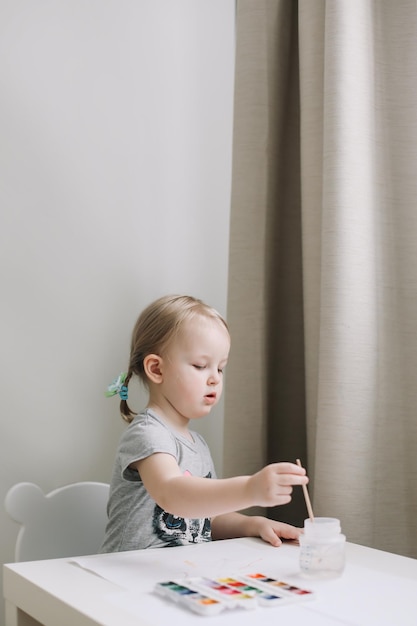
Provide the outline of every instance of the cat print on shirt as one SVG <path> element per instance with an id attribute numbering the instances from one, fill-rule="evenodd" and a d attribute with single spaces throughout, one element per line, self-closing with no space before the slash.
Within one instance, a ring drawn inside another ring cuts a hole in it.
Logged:
<path id="1" fill-rule="evenodd" d="M 164 511 L 159 505 L 155 504 L 153 516 L 153 529 L 156 535 L 170 547 L 184 545 L 191 543 L 201 543 L 211 541 L 211 525 L 210 518 L 197 519 L 178 517 Z M 210 472 L 205 478 L 212 478 Z M 184 475 L 191 475 L 187 470 Z"/>

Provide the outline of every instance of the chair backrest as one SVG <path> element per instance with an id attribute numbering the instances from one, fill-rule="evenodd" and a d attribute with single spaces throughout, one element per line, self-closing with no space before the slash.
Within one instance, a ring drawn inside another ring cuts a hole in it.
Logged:
<path id="1" fill-rule="evenodd" d="M 5 507 L 8 514 L 13 520 L 21 524 L 15 547 L 15 561 L 41 560 L 51 558 L 78 556 L 97 553 L 103 540 L 107 518 L 106 508 L 109 491 L 109 484 L 94 482 L 80 482 L 60 487 L 45 495 L 39 487 L 33 483 L 23 482 L 12 486 L 5 497 Z"/>

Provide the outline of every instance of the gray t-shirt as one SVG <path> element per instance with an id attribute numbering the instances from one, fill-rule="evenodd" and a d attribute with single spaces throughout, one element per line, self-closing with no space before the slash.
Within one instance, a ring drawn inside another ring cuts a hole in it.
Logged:
<path id="1" fill-rule="evenodd" d="M 209 449 L 205 441 L 197 432 L 191 431 L 193 442 L 186 439 L 172 429 L 149 408 L 134 418 L 121 437 L 114 467 L 107 510 L 109 519 L 101 552 L 114 552 L 159 547 L 176 546 L 191 543 L 199 543 L 211 540 L 211 528 L 210 519 L 197 519 L 179 518 L 160 508 L 147 492 L 137 471 L 129 468 L 130 464 L 156 453 L 169 453 L 175 458 L 183 474 L 209 478 L 216 478 L 213 462 Z"/>

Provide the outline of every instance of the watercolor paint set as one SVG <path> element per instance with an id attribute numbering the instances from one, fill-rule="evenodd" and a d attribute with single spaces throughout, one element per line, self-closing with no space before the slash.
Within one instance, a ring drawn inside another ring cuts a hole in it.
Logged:
<path id="1" fill-rule="evenodd" d="M 161 582 L 156 585 L 155 592 L 201 615 L 215 615 L 226 609 L 254 609 L 258 607 L 273 607 L 311 599 L 315 596 L 311 590 L 305 589 L 260 573 L 255 573 L 243 576 L 239 575 L 217 578 L 211 578 L 199 577 Z"/>

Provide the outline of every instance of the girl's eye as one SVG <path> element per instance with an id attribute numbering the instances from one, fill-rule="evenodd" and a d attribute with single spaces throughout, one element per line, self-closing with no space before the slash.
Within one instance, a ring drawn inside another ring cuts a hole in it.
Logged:
<path id="1" fill-rule="evenodd" d="M 205 367 L 206 366 L 194 364 L 193 367 L 198 370 L 203 370 Z"/>

